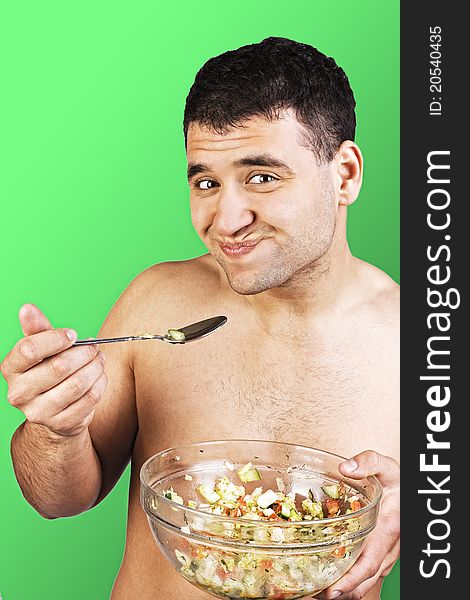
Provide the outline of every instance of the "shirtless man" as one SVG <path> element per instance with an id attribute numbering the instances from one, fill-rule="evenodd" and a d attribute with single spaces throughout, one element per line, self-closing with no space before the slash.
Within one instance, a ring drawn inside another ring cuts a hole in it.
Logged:
<path id="1" fill-rule="evenodd" d="M 385 487 L 379 522 L 355 567 L 324 594 L 329 597 L 378 599 L 382 580 L 398 557 L 398 408 L 399 404 L 398 287 L 385 273 L 351 255 L 346 239 L 346 213 L 361 188 L 363 160 L 354 138 L 354 99 L 344 72 L 312 47 L 274 38 L 211 59 L 200 71 L 188 97 L 184 115 L 192 220 L 209 253 L 193 260 L 154 265 L 139 275 L 122 294 L 104 323 L 99 336 L 114 336 L 129 332 L 158 331 L 224 313 L 229 322 L 205 340 L 186 345 L 135 343 L 71 348 L 76 332 L 54 328 L 35 305 L 24 305 L 19 312 L 23 335 L 0 366 L 9 386 L 8 400 L 25 414 L 26 420 L 13 435 L 12 454 L 17 479 L 26 498 L 46 519 L 74 515 L 92 508 L 108 494 L 131 459 L 132 467 L 125 555 L 111 595 L 112 600 L 195 600 L 209 597 L 182 579 L 158 552 L 139 502 L 139 471 L 143 461 L 164 448 L 204 440 L 247 438 L 285 441 L 311 446 L 354 458 L 343 465 L 343 473 L 357 478 L 376 473 Z"/>

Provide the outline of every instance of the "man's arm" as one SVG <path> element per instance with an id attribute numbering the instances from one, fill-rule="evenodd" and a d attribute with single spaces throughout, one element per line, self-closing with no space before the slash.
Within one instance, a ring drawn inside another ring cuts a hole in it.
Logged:
<path id="1" fill-rule="evenodd" d="M 101 467 L 87 428 L 75 436 L 63 436 L 56 434 L 45 426 L 26 421 L 16 431 L 12 439 L 11 450 L 15 473 L 22 492 L 28 502 L 45 518 L 52 518 L 70 516 L 83 512 L 93 506 L 101 488 Z"/>
<path id="2" fill-rule="evenodd" d="M 46 317 L 34 305 L 27 305 L 20 310 L 20 319 L 25 337 L 18 342 L 2 363 L 1 370 L 9 386 L 8 400 L 25 414 L 26 420 L 14 434 L 11 447 L 14 469 L 24 496 L 39 513 L 47 518 L 75 515 L 92 507 L 106 495 L 118 479 L 130 458 L 137 428 L 132 370 L 128 365 L 128 355 L 124 343 L 122 350 L 106 351 L 109 356 L 106 366 L 103 354 L 94 346 L 72 347 L 73 339 L 67 338 L 67 330 L 53 329 Z M 129 303 L 129 294 L 125 293 L 114 307 L 101 330 L 100 335 L 112 335 Z"/>

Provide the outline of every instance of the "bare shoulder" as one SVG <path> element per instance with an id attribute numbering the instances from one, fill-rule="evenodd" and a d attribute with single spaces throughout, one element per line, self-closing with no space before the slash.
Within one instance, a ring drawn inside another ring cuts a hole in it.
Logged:
<path id="1" fill-rule="evenodd" d="M 153 265 L 145 270 L 136 277 L 131 284 L 133 288 L 139 291 L 150 291 L 155 290 L 155 285 L 159 286 L 158 294 L 172 294 L 179 289 L 190 287 L 204 283 L 205 286 L 210 286 L 217 285 L 219 270 L 211 255 L 206 254 L 196 258 L 180 261 L 172 261 L 164 262 Z"/>
<path id="2" fill-rule="evenodd" d="M 384 325 L 399 326 L 400 314 L 400 286 L 388 275 L 385 272 L 371 264 L 358 260 L 358 267 L 360 274 L 360 279 L 363 292 L 363 305 L 366 309 L 376 319 L 382 321 Z"/>
<path id="3" fill-rule="evenodd" d="M 190 260 L 165 262 L 153 265 L 143 271 L 134 278 L 120 296 L 107 318 L 105 323 L 107 335 L 115 334 L 123 328 L 136 333 L 142 333 L 147 330 L 158 333 L 157 327 L 181 326 L 186 323 L 178 321 L 197 311 L 200 306 L 202 311 L 209 298 L 213 298 L 214 291 L 220 286 L 220 271 L 214 260 L 208 254 Z M 177 319 L 178 322 L 168 322 L 170 318 Z"/>

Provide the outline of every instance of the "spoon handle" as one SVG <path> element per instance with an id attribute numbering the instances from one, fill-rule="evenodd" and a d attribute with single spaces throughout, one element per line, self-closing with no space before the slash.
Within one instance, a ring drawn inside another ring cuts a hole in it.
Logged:
<path id="1" fill-rule="evenodd" d="M 157 339 L 162 340 L 164 336 L 155 335 L 151 336 L 131 336 L 123 337 L 105 338 L 79 339 L 74 342 L 73 346 L 102 344 L 109 343 L 130 341 L 152 339 Z"/>

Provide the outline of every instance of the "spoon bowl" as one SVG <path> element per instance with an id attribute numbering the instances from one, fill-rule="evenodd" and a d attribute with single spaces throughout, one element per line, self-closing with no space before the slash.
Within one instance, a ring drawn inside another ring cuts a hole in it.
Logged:
<path id="1" fill-rule="evenodd" d="M 227 321 L 227 317 L 223 316 L 217 316 L 185 326 L 175 330 L 184 334 L 184 339 L 180 340 L 174 339 L 167 333 L 164 337 L 164 341 L 174 344 L 178 344 L 190 342 L 199 339 L 208 335 L 223 325 Z"/>

